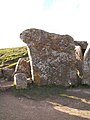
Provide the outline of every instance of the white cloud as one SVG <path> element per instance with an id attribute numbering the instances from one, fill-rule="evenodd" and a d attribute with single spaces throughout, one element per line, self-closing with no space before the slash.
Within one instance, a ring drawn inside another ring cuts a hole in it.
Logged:
<path id="1" fill-rule="evenodd" d="M 0 34 L 1 32 L 0 39 L 0 48 L 3 47 L 9 47 L 18 45 L 23 45 L 22 41 L 19 39 L 19 35 L 23 30 L 34 27 L 46 30 L 49 32 L 53 32 L 61 34 L 69 34 L 75 38 L 73 39 L 80 40 L 87 40 L 89 43 L 90 39 L 89 33 L 90 29 L 90 13 L 89 15 L 90 7 L 90 0 L 54 0 L 50 7 L 50 3 L 47 10 L 47 7 L 45 10 L 44 1 L 46 0 L 7 0 L 4 0 L 0 1 Z"/>
<path id="2" fill-rule="evenodd" d="M 83 1 L 85 0 L 67 0 L 69 1 L 65 0 L 61 1 L 61 0 L 60 1 L 58 0 L 55 5 L 54 3 L 51 10 L 48 16 L 50 16 L 49 19 L 51 22 L 52 23 L 48 22 L 53 25 L 53 30 L 59 32 L 57 33 L 65 34 L 63 33 L 68 34 L 73 35 L 76 40 L 87 40 L 89 43 L 90 39 L 89 33 L 90 25 L 90 13 L 89 15 L 90 8 L 90 4 L 89 0 Z"/>
<path id="3" fill-rule="evenodd" d="M 35 27 L 37 24 L 38 18 L 40 18 L 42 11 L 42 1 L 40 0 L 39 1 L 35 0 L 31 1 L 33 0 L 16 0 L 14 1 L 10 0 L 6 1 L 8 0 L 2 0 L 4 1 L 0 2 L 0 16 L 1 14 L 0 21 L 0 34 L 1 32 L 0 39 L 0 48 L 3 47 L 12 47 L 18 45 L 16 46 L 23 45 L 23 44 L 20 39 L 20 42 L 19 40 L 19 36 L 20 32 L 24 31 L 23 30 L 33 26 Z"/>

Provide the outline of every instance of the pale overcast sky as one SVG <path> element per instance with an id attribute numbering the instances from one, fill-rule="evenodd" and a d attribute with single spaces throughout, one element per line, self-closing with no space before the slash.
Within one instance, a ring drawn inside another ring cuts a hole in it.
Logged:
<path id="1" fill-rule="evenodd" d="M 31 28 L 35 28 L 42 29 L 49 32 L 53 33 L 64 34 L 68 34 L 72 36 L 75 40 L 88 41 L 89 43 L 90 39 L 90 34 L 89 36 L 90 28 L 90 0 L 0 0 L 0 48 L 20 46 L 25 44 L 20 40 L 19 35 L 23 30 Z"/>

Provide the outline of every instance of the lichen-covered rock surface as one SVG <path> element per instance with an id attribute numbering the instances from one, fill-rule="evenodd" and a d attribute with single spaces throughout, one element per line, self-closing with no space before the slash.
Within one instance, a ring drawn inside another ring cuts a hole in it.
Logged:
<path id="1" fill-rule="evenodd" d="M 19 73 L 24 73 L 28 79 L 31 75 L 31 71 L 30 73 L 31 70 L 30 67 L 30 63 L 25 60 L 25 58 L 19 58 L 19 59 L 16 66 L 14 74 Z"/>
<path id="2" fill-rule="evenodd" d="M 13 75 L 14 69 L 10 69 L 5 67 L 3 68 L 1 68 L 0 71 L 0 78 L 6 79 L 9 80 L 13 80 Z"/>
<path id="3" fill-rule="evenodd" d="M 42 30 L 36 29 L 27 29 L 20 34 L 20 38 L 26 43 L 29 48 L 30 51 L 29 51 L 32 57 L 32 59 L 34 75 L 35 82 L 38 84 L 43 85 L 53 84 L 66 86 L 75 85 L 77 84 L 76 70 L 75 63 L 76 65 L 75 50 L 74 52 L 75 46 L 74 41 L 72 37 L 68 35 L 62 35 L 51 33 L 46 32 Z"/>
<path id="4" fill-rule="evenodd" d="M 87 47 L 87 48 L 84 55 L 83 68 L 83 79 L 82 83 L 85 84 L 89 85 L 90 87 L 90 43 Z"/>
<path id="5" fill-rule="evenodd" d="M 87 41 L 74 41 L 75 45 L 77 46 L 81 46 L 81 49 L 85 50 L 86 49 L 88 44 Z"/>
<path id="6" fill-rule="evenodd" d="M 16 87 L 16 89 L 26 89 L 27 87 L 27 79 L 25 74 L 23 73 L 16 73 L 14 76 L 14 84 Z"/>

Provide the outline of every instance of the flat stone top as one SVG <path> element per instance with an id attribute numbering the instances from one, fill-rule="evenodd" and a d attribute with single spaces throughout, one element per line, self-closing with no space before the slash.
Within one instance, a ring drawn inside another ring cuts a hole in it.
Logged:
<path id="1" fill-rule="evenodd" d="M 33 42 L 37 41 L 36 42 L 40 41 L 45 42 L 47 38 L 49 41 L 51 40 L 55 40 L 54 41 L 58 39 L 64 39 L 65 41 L 65 38 L 68 39 L 69 43 L 73 42 L 72 41 L 73 38 L 69 35 L 61 35 L 53 33 L 46 32 L 46 31 L 34 28 L 30 28 L 32 29 L 27 29 L 23 31 L 20 35 L 20 37 L 24 43 L 29 44 L 33 44 L 30 42 L 34 41 Z M 81 46 L 82 49 L 86 49 L 88 44 L 87 41 L 74 41 L 75 45 L 77 46 Z M 72 39 L 70 39 L 71 37 Z"/>
<path id="2" fill-rule="evenodd" d="M 32 41 L 36 42 L 34 41 L 38 42 L 39 41 L 45 42 L 41 40 L 44 40 L 48 39 L 50 41 L 51 40 L 64 39 L 66 39 L 64 38 L 68 39 L 69 42 L 72 42 L 73 40 L 73 38 L 71 36 L 67 35 L 61 35 L 53 33 L 50 33 L 43 30 L 32 28 L 31 29 L 27 29 L 23 31 L 20 35 L 20 37 L 23 41 L 24 42 L 27 44 L 28 44 Z M 70 40 L 70 38 L 71 38 L 71 39 Z"/>

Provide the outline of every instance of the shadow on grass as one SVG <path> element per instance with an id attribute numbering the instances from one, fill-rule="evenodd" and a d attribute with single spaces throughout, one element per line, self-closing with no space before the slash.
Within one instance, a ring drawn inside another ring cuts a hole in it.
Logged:
<path id="1" fill-rule="evenodd" d="M 57 97 L 60 97 L 60 94 L 68 94 L 67 91 L 67 88 L 64 87 L 60 85 L 51 85 L 41 86 L 33 85 L 31 86 L 26 89 L 22 89 L 18 90 L 13 87 L 10 88 L 2 91 L 1 89 L 0 91 L 0 95 L 1 93 L 6 91 L 7 92 L 12 92 L 15 96 L 20 97 L 20 96 L 25 97 L 29 99 L 37 100 L 41 100 L 49 98 L 52 98 L 53 99 Z M 79 89 L 83 89 L 86 88 L 84 89 L 90 88 L 90 86 L 82 85 L 83 86 L 79 86 L 79 87 L 75 89 L 81 88 Z M 71 88 L 68 88 L 69 91 L 70 89 L 69 93 L 73 90 L 72 86 Z M 75 93 L 74 94 L 75 96 Z"/>
<path id="2" fill-rule="evenodd" d="M 52 85 L 46 86 L 40 86 L 34 85 L 29 88 L 21 90 L 12 89 L 11 91 L 15 94 L 14 95 L 18 97 L 18 96 L 22 96 L 28 98 L 29 99 L 38 100 L 42 100 L 48 98 L 52 98 L 52 99 L 56 97 L 57 96 L 59 96 L 62 92 L 62 94 L 65 93 L 66 88 L 65 88 L 61 86 Z"/>

